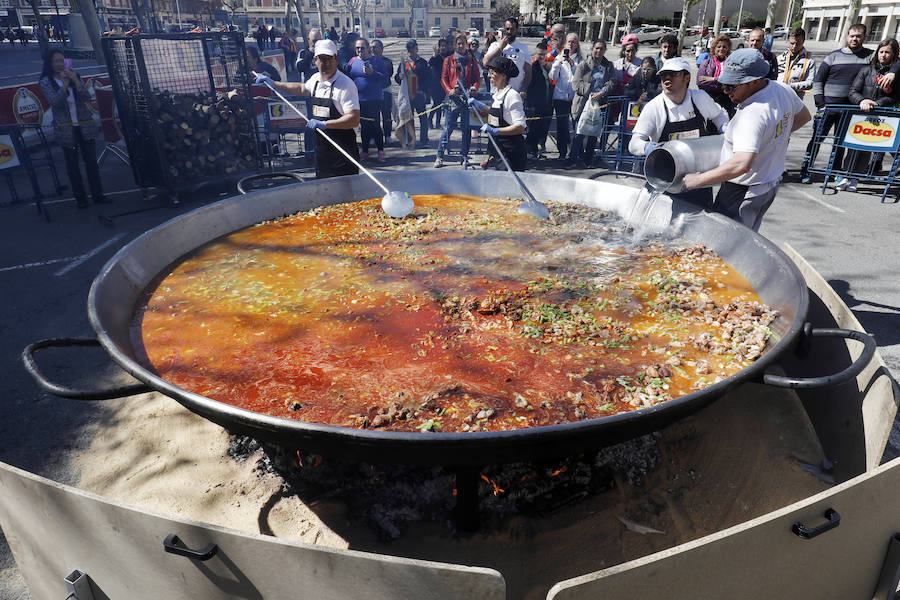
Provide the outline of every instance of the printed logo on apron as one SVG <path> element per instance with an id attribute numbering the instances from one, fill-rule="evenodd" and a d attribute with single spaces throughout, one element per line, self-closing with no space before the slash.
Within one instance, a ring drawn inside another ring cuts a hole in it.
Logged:
<path id="1" fill-rule="evenodd" d="M 499 127 L 499 119 L 497 116 L 493 115 L 489 115 L 488 118 L 488 124 L 491 126 L 495 127 Z"/>
<path id="2" fill-rule="evenodd" d="M 317 105 L 313 105 L 313 115 L 318 118 L 328 118 L 330 114 L 330 110 L 329 107 Z"/>

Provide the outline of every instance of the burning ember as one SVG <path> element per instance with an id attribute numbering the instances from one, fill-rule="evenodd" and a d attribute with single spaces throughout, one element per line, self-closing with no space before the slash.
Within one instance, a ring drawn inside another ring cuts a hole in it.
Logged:
<path id="1" fill-rule="evenodd" d="M 348 520 L 365 524 L 384 540 L 402 537 L 406 524 L 417 521 L 445 522 L 452 531 L 458 529 L 457 489 L 465 483 L 476 488 L 478 514 L 482 531 L 497 530 L 505 517 L 520 514 L 533 517 L 545 516 L 584 498 L 613 489 L 620 483 L 638 484 L 646 473 L 656 465 L 659 454 L 658 442 L 660 434 L 654 433 L 601 450 L 594 455 L 582 455 L 563 459 L 489 466 L 483 469 L 455 470 L 450 468 L 395 465 L 379 465 L 323 457 L 271 444 L 262 444 L 247 436 L 233 436 L 228 453 L 234 460 L 243 461 L 258 455 L 257 469 L 260 475 L 274 473 L 284 479 L 284 495 L 297 497 L 313 510 L 320 501 L 336 501 L 345 505 Z M 474 481 L 456 481 L 462 477 L 472 477 Z"/>

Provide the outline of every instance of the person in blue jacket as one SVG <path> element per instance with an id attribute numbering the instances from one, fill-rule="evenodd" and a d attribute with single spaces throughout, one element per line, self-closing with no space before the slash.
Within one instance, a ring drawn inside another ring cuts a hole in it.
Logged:
<path id="1" fill-rule="evenodd" d="M 363 38 L 358 38 L 355 43 L 356 56 L 349 61 L 348 67 L 350 76 L 357 88 L 359 97 L 361 117 L 361 156 L 363 160 L 370 158 L 368 152 L 370 140 L 374 139 L 377 149 L 379 162 L 384 162 L 385 158 L 384 149 L 384 134 L 380 123 L 383 98 L 383 89 L 390 84 L 390 71 L 382 58 L 372 54 L 369 42 Z"/>

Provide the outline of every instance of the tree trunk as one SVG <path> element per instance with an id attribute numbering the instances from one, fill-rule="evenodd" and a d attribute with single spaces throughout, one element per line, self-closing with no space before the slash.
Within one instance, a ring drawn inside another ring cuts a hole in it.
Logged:
<path id="1" fill-rule="evenodd" d="M 362 0 L 360 7 L 360 33 L 361 37 L 368 39 L 368 27 L 366 21 L 366 0 Z"/>
<path id="2" fill-rule="evenodd" d="M 91 41 L 97 63 L 101 65 L 105 64 L 105 57 L 104 57 L 100 40 L 101 30 L 99 20 L 93 4 L 90 0 L 80 0 L 75 7 L 81 15 L 88 35 Z"/>
<path id="3" fill-rule="evenodd" d="M 841 41 L 845 40 L 849 32 L 851 26 L 857 23 L 860 8 L 861 0 L 850 0 L 848 9 L 848 13 L 844 21 L 840 36 L 838 39 Z"/>
<path id="4" fill-rule="evenodd" d="M 605 25 L 607 18 L 607 12 L 608 10 L 606 6 L 603 6 L 601 12 L 601 17 L 597 39 L 605 38 L 604 33 L 605 29 Z M 593 40 L 591 40 L 592 44 L 593 46 Z"/>
<path id="5" fill-rule="evenodd" d="M 717 37 L 720 35 L 721 27 L 721 21 L 723 10 L 724 0 L 716 0 L 715 9 L 715 16 L 713 28 L 713 37 Z"/>
<path id="6" fill-rule="evenodd" d="M 621 8 L 621 4 L 617 1 L 616 8 L 615 19 L 612 34 L 612 40 L 613 45 L 617 44 L 620 38 L 618 30 L 618 25 L 620 14 Z"/>
<path id="7" fill-rule="evenodd" d="M 35 36 L 38 41 L 41 51 L 42 56 L 46 56 L 49 51 L 49 43 L 43 18 L 40 14 L 36 0 L 29 0 L 29 4 L 31 5 L 36 21 L 37 32 Z"/>
<path id="8" fill-rule="evenodd" d="M 322 5 L 324 0 L 316 0 L 316 5 L 319 24 L 320 31 L 324 40 L 327 29 L 325 23 L 323 9 Z"/>
<path id="9" fill-rule="evenodd" d="M 769 0 L 767 7 L 767 12 L 766 16 L 765 27 L 773 27 L 774 21 L 774 14 L 777 7 L 779 3 L 778 0 Z"/>
<path id="10" fill-rule="evenodd" d="M 683 47 L 683 42 L 686 32 L 690 9 L 700 0 L 684 0 L 683 7 L 682 16 L 677 35 L 678 39 L 679 48 L 675 55 L 680 57 Z"/>

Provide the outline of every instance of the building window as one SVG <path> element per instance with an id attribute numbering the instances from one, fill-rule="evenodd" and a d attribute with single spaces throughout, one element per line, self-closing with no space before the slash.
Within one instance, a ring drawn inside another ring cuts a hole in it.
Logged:
<path id="1" fill-rule="evenodd" d="M 390 8 L 399 9 L 400 9 L 404 8 L 404 0 L 390 0 Z"/>
<path id="2" fill-rule="evenodd" d="M 438 27 L 441 25 L 441 21 L 440 17 L 436 17 L 434 21 L 434 25 Z"/>
<path id="3" fill-rule="evenodd" d="M 459 23 L 458 22 L 458 17 L 452 17 L 451 22 L 451 26 L 455 28 L 458 28 Z"/>
<path id="4" fill-rule="evenodd" d="M 376 18 L 376 28 L 383 28 L 382 18 Z"/>
<path id="5" fill-rule="evenodd" d="M 336 27 L 340 27 L 340 19 L 338 18 L 334 18 L 333 21 L 333 26 Z"/>
<path id="6" fill-rule="evenodd" d="M 476 8 L 483 9 L 484 7 L 484 0 L 470 0 L 470 7 L 472 8 Z"/>
<path id="7" fill-rule="evenodd" d="M 391 23 L 391 27 L 399 29 L 405 28 L 407 24 L 405 19 L 393 17 Z M 900 21 L 897 22 L 900 23 Z"/>

